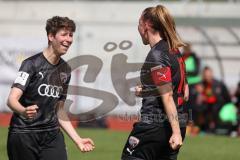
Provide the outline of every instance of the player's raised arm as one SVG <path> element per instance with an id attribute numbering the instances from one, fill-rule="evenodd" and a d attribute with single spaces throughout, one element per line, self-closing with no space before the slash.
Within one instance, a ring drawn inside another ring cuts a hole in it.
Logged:
<path id="1" fill-rule="evenodd" d="M 38 107 L 37 105 L 33 105 L 25 107 L 20 104 L 19 100 L 21 97 L 23 93 L 24 92 L 20 89 L 15 87 L 13 87 L 10 92 L 7 102 L 7 104 L 12 111 L 26 118 L 32 119 L 33 118 L 36 116 Z"/>

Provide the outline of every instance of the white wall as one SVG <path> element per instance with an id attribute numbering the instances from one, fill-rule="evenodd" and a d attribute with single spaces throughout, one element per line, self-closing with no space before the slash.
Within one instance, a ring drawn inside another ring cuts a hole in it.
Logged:
<path id="1" fill-rule="evenodd" d="M 156 2 L 97 2 L 80 2 L 73 1 L 69 2 L 0 2 L 0 55 L 5 61 L 0 61 L 0 73 L 5 76 L 0 76 L 0 90 L 3 91 L 0 100 L 0 110 L 6 110 L 5 100 L 9 91 L 10 86 L 16 75 L 17 69 L 24 58 L 42 50 L 47 44 L 45 29 L 45 20 L 55 15 L 68 16 L 76 21 L 77 25 L 77 30 L 75 36 L 75 41 L 69 52 L 64 59 L 70 59 L 78 55 L 93 55 L 100 58 L 103 62 L 103 67 L 95 82 L 91 83 L 83 82 L 83 78 L 86 67 L 80 67 L 80 77 L 76 77 L 76 73 L 74 71 L 71 84 L 82 85 L 92 88 L 107 91 L 117 96 L 119 100 L 119 104 L 115 112 L 135 112 L 139 105 L 129 106 L 120 99 L 113 86 L 110 75 L 112 58 L 116 54 L 121 53 L 125 54 L 128 58 L 127 62 L 132 63 L 142 62 L 150 48 L 142 45 L 137 29 L 138 18 L 142 10 L 146 7 L 156 5 Z M 240 18 L 240 4 L 222 3 L 173 3 L 163 3 L 168 7 L 175 17 L 210 18 Z M 225 27 L 219 26 L 212 27 L 206 26 L 201 27 L 216 44 L 219 53 L 221 57 L 240 57 L 240 43 Z M 184 40 L 193 42 L 193 47 L 199 56 L 210 57 L 215 58 L 215 53 L 213 48 L 207 41 L 201 32 L 194 26 L 186 26 L 179 25 L 177 29 Z M 240 66 L 238 61 L 223 60 L 224 67 L 225 79 L 229 88 L 234 88 L 239 80 Z M 79 112 L 88 110 L 95 107 L 99 100 L 89 99 L 82 97 L 72 105 L 76 108 L 75 112 Z M 127 50 L 122 50 L 118 48 L 111 52 L 106 52 L 103 48 L 107 42 L 114 42 L 117 44 L 124 40 L 129 40 L 133 43 L 132 47 Z M 217 78 L 222 78 L 220 73 L 219 62 L 213 59 L 202 62 L 205 65 L 210 65 L 214 70 Z M 240 26 L 229 27 L 240 37 Z M 128 73 L 129 77 L 138 75 L 136 73 Z M 227 46 L 221 46 L 223 42 Z M 141 101 L 137 100 L 138 104 Z M 207 43 L 204 45 L 200 44 Z"/>
<path id="2" fill-rule="evenodd" d="M 88 1 L 81 2 L 77 1 L 63 2 L 40 2 L 42 1 L 36 2 L 0 2 L 0 13 L 1 11 L 0 20 L 32 20 L 36 21 L 38 20 L 43 21 L 53 15 L 65 15 L 81 21 L 97 21 L 104 22 L 102 21 L 119 22 L 132 22 L 136 20 L 143 9 L 147 7 L 159 4 L 159 2 L 109 2 L 105 1 L 95 2 L 86 2 Z M 173 2 L 162 2 L 162 4 L 168 7 L 174 16 L 191 17 L 201 16 L 202 17 L 235 17 L 239 18 L 240 14 L 239 9 L 240 3 L 221 3 L 217 2 L 207 3 L 195 3 Z"/>

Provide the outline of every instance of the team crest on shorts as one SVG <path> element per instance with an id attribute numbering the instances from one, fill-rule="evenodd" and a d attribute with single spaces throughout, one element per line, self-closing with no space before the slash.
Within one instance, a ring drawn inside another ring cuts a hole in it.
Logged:
<path id="1" fill-rule="evenodd" d="M 130 136 L 129 141 L 130 147 L 133 148 L 134 148 L 139 144 L 140 140 L 137 138 L 133 136 Z"/>

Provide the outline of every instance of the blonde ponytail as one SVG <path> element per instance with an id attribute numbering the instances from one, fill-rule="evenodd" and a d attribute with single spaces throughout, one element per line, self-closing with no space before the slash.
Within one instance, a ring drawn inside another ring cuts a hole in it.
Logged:
<path id="1" fill-rule="evenodd" d="M 184 42 L 181 39 L 177 33 L 175 27 L 175 23 L 173 18 L 169 13 L 169 12 L 166 7 L 162 6 L 163 5 L 159 5 L 155 7 L 150 7 L 145 9 L 143 13 L 143 16 L 144 20 L 149 20 L 152 25 L 152 28 L 160 32 L 160 36 L 165 40 L 167 41 L 170 50 L 174 50 L 180 47 L 185 46 Z"/>

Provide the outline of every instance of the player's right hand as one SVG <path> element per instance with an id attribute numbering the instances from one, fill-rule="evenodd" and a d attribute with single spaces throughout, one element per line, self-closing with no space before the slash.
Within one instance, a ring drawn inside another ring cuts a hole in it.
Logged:
<path id="1" fill-rule="evenodd" d="M 140 97 L 142 93 L 142 85 L 137 85 L 135 88 L 135 95 Z"/>
<path id="2" fill-rule="evenodd" d="M 38 106 L 36 105 L 33 105 L 26 107 L 24 111 L 23 115 L 25 118 L 32 119 L 36 117 L 37 113 Z"/>

